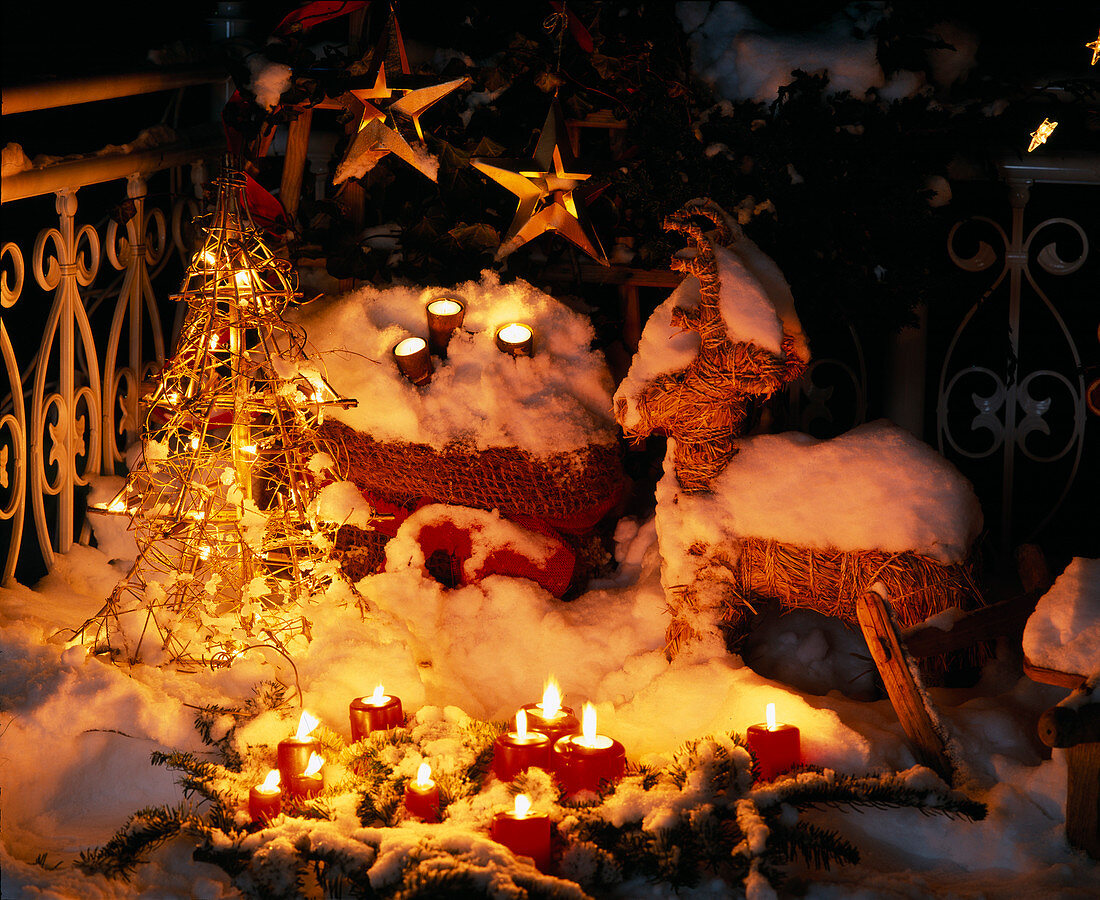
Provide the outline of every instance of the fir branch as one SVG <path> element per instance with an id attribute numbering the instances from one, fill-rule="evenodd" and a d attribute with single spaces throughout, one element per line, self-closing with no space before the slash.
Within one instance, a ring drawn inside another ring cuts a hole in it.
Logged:
<path id="1" fill-rule="evenodd" d="M 809 865 L 815 868 L 829 869 L 832 863 L 854 864 L 859 862 L 860 856 L 858 849 L 834 831 L 822 828 L 811 823 L 799 822 L 794 827 L 788 827 L 774 819 L 769 819 L 770 834 L 768 843 L 769 849 L 775 851 L 785 861 L 793 860 L 799 856 Z"/>
<path id="2" fill-rule="evenodd" d="M 175 807 L 165 806 L 144 808 L 131 815 L 123 827 L 104 845 L 96 849 L 82 851 L 76 865 L 87 874 L 98 873 L 128 881 L 137 866 L 144 861 L 151 852 L 166 841 L 178 835 L 193 818 L 193 813 L 189 804 L 183 803 Z"/>

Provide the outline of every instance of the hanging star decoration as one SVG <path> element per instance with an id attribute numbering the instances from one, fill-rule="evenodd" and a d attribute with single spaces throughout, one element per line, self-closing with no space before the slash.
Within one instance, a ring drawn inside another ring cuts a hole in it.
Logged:
<path id="1" fill-rule="evenodd" d="M 359 117 L 356 134 L 335 173 L 333 183 L 338 185 L 350 178 L 360 178 L 376 166 L 382 158 L 392 153 L 433 181 L 437 179 L 438 160 L 426 150 L 420 116 L 434 104 L 469 81 L 466 77 L 436 84 L 412 84 L 417 80 L 410 76 L 400 32 L 391 10 L 391 21 L 378 45 L 366 61 L 368 87 L 351 89 L 340 99 L 346 109 Z M 418 140 L 416 144 L 410 143 L 398 129 L 398 123 L 411 122 Z M 395 60 L 402 70 L 397 84 L 389 84 L 386 72 L 387 62 L 393 65 Z M 396 47 L 396 54 L 387 53 L 391 46 Z"/>
<path id="2" fill-rule="evenodd" d="M 1055 121 L 1051 122 L 1046 116 L 1043 121 L 1036 130 L 1030 134 L 1031 140 L 1028 148 L 1028 152 L 1034 151 L 1038 147 L 1046 142 L 1059 123 Z"/>
<path id="3" fill-rule="evenodd" d="M 1100 34 L 1099 32 L 1096 40 L 1085 45 L 1087 49 L 1091 49 L 1093 53 L 1091 60 L 1090 65 L 1096 65 L 1100 60 Z"/>
<path id="4" fill-rule="evenodd" d="M 472 159 L 471 163 L 480 171 L 519 198 L 517 211 L 495 257 L 499 260 L 546 231 L 555 231 L 603 265 L 608 265 L 606 255 L 578 197 L 578 186 L 591 176 L 579 171 L 567 138 L 563 114 L 559 103 L 555 99 L 544 124 L 532 160 Z"/>

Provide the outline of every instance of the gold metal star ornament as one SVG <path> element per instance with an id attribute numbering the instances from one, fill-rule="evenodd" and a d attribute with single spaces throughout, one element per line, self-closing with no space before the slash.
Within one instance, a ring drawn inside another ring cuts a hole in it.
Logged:
<path id="1" fill-rule="evenodd" d="M 472 164 L 480 171 L 519 198 L 517 211 L 495 257 L 499 260 L 546 231 L 555 231 L 602 264 L 608 265 L 606 255 L 581 203 L 575 195 L 580 184 L 589 178 L 589 174 L 579 172 L 568 141 L 564 118 L 559 104 L 555 99 L 542 130 L 532 160 L 472 159 Z"/>
<path id="2" fill-rule="evenodd" d="M 1091 60 L 1090 65 L 1096 65 L 1100 60 L 1100 34 L 1098 34 L 1097 40 L 1096 40 L 1085 45 L 1087 49 L 1091 49 L 1093 53 Z"/>
<path id="3" fill-rule="evenodd" d="M 357 133 L 335 173 L 333 183 L 338 185 L 350 178 L 361 178 L 389 153 L 393 153 L 434 182 L 437 176 L 438 161 L 428 153 L 423 144 L 424 136 L 419 117 L 432 105 L 467 82 L 467 78 L 416 88 L 391 86 L 387 81 L 385 63 L 381 62 L 378 67 L 374 82 L 370 87 L 349 90 L 341 99 L 347 109 L 360 115 Z M 398 131 L 398 119 L 411 121 L 421 143 L 414 146 Z"/>
<path id="4" fill-rule="evenodd" d="M 1030 134 L 1031 140 L 1028 148 L 1028 152 L 1034 151 L 1038 147 L 1046 142 L 1057 126 L 1058 122 L 1051 122 L 1046 116 L 1043 121 L 1036 130 Z"/>

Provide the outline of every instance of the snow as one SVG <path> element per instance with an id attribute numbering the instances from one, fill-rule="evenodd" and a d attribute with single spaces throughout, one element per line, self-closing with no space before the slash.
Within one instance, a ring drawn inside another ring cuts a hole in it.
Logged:
<path id="1" fill-rule="evenodd" d="M 870 89 L 882 87 L 887 81 L 877 60 L 877 43 L 868 32 L 883 14 L 880 4 L 853 4 L 841 10 L 815 30 L 802 33 L 779 32 L 759 21 L 745 4 L 733 2 L 715 4 L 693 1 L 677 3 L 677 13 L 690 41 L 693 52 L 693 69 L 729 100 L 751 99 L 767 103 L 775 100 L 779 88 L 792 80 L 791 71 L 800 69 L 812 74 L 827 70 L 832 92 L 849 91 L 860 97 Z"/>
<path id="2" fill-rule="evenodd" d="M 679 545 L 728 543 L 742 537 L 781 541 L 820 550 L 914 552 L 947 564 L 963 562 L 982 527 L 981 508 L 969 482 L 948 461 L 906 431 L 886 420 L 877 420 L 828 441 L 795 432 L 744 438 L 740 451 L 716 481 L 712 494 L 680 494 L 669 461 L 657 492 L 660 499 L 658 525 L 676 534 Z"/>
<path id="3" fill-rule="evenodd" d="M 282 93 L 290 87 L 293 73 L 290 67 L 285 64 L 273 62 L 259 53 L 248 56 L 246 61 L 252 78 L 247 86 L 255 96 L 256 103 L 267 111 L 274 109 L 278 104 Z"/>
<path id="4" fill-rule="evenodd" d="M 1037 666 L 1086 676 L 1100 670 L 1100 559 L 1074 558 L 1047 593 L 1041 597 L 1025 628 L 1023 639 L 1024 652 L 1030 662 Z"/>
<path id="5" fill-rule="evenodd" d="M 336 300 L 314 302 L 297 311 L 296 318 L 307 330 L 311 352 L 338 393 L 361 400 L 356 408 L 325 413 L 376 440 L 421 443 L 440 450 L 455 442 L 467 448 L 516 447 L 540 458 L 617 441 L 611 413 L 611 379 L 601 352 L 590 349 L 594 336 L 590 320 L 520 279 L 503 285 L 496 275 L 486 270 L 479 281 L 458 285 L 452 290 L 400 286 L 381 291 L 367 286 Z M 431 383 L 419 390 L 398 372 L 390 351 L 408 333 L 427 338 L 425 304 L 444 294 L 462 298 L 467 305 L 463 325 L 451 338 L 447 362 L 436 361 Z M 535 350 L 531 358 L 514 358 L 498 350 L 494 341 L 495 329 L 512 321 L 524 322 L 534 329 Z"/>
<path id="6" fill-rule="evenodd" d="M 539 696 L 546 674 L 558 676 L 568 705 L 597 704 L 600 731 L 623 742 L 635 763 L 666 759 L 683 741 L 738 730 L 762 720 L 766 702 L 776 702 L 780 719 L 800 726 L 807 760 L 854 773 L 911 767 L 915 762 L 888 702 L 861 703 L 830 692 L 824 671 L 815 697 L 763 679 L 732 656 L 683 653 L 670 665 L 663 656 L 664 604 L 653 520 L 624 520 L 618 531 L 619 572 L 569 604 L 559 603 L 530 581 L 497 576 L 450 592 L 411 567 L 371 576 L 358 584 L 371 612 L 362 619 L 345 588 L 335 588 L 311 610 L 315 640 L 296 659 L 297 677 L 279 656 L 246 657 L 230 668 L 183 675 L 147 666 L 122 671 L 69 647 L 65 631 L 95 611 L 123 569 L 95 549 L 79 547 L 59 557 L 59 569 L 32 590 L 18 585 L 0 592 L 0 693 L 3 697 L 4 896 L 86 897 L 187 896 L 201 879 L 204 897 L 234 896 L 221 870 L 189 862 L 185 848 L 171 844 L 139 870 L 130 886 L 82 876 L 68 866 L 50 872 L 29 862 L 46 851 L 48 863 L 71 860 L 76 851 L 104 841 L 140 804 L 176 802 L 179 793 L 166 772 L 146 764 L 150 749 L 200 749 L 191 724 L 194 704 L 238 704 L 258 681 L 276 676 L 303 689 L 305 708 L 347 736 L 347 703 L 381 683 L 400 698 L 425 736 L 438 732 L 432 768 L 444 773 L 464 752 L 448 735 L 447 724 L 462 722 L 465 715 L 502 720 Z M 862 866 L 812 876 L 819 897 L 847 882 L 884 884 L 885 872 L 909 868 L 913 897 L 938 896 L 939 883 L 1006 885 L 1026 896 L 1096 877 L 1096 865 L 1067 851 L 1061 829 L 1065 759 L 1041 762 L 1030 737 L 1036 715 L 1058 697 L 1047 688 L 1024 681 L 999 693 L 964 697 L 948 692 L 932 692 L 975 769 L 975 796 L 991 804 L 989 821 L 977 824 L 931 819 L 906 811 L 868 811 L 833 823 L 869 852 Z M 501 785 L 455 809 L 456 822 L 441 826 L 409 825 L 344 834 L 317 822 L 299 823 L 300 837 L 333 846 L 378 841 L 381 875 L 427 838 L 478 857 L 486 871 L 514 864 L 480 833 L 467 830 L 508 799 Z M 269 712 L 242 729 L 240 741 L 272 744 L 293 730 L 293 724 Z M 675 798 L 658 794 L 644 814 L 657 827 Z M 626 884 L 621 897 L 672 897 L 666 888 Z M 819 640 L 792 623 L 793 642 Z M 399 764 L 411 774 L 421 758 L 412 753 Z M 711 884 L 698 895 L 723 896 L 721 884 Z M 575 852 L 571 866 L 597 865 Z M 622 814 L 640 799 L 624 793 Z"/>
<path id="7" fill-rule="evenodd" d="M 711 3 L 706 0 L 687 0 L 677 3 L 676 12 L 693 50 L 693 70 L 728 100 L 753 100 L 769 104 L 777 98 L 779 88 L 793 81 L 792 71 L 799 69 L 811 74 L 828 73 L 830 92 L 850 91 L 854 97 L 878 97 L 887 102 L 913 96 L 924 86 L 924 72 L 902 69 L 887 77 L 878 62 L 878 47 L 874 30 L 885 12 L 886 3 L 851 3 L 813 29 L 802 32 L 779 31 L 756 18 L 748 4 L 733 2 Z M 925 53 L 933 84 L 942 89 L 964 80 L 976 64 L 978 36 L 957 22 L 945 21 L 932 26 L 930 32 L 955 48 L 931 49 Z"/>

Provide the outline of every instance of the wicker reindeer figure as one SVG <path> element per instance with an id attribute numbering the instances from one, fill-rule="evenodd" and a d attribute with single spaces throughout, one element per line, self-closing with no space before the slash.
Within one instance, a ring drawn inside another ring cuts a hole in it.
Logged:
<path id="1" fill-rule="evenodd" d="M 662 434 L 675 439 L 674 458 L 676 476 L 683 490 L 688 493 L 708 491 L 713 481 L 737 453 L 736 439 L 742 434 L 754 397 L 761 398 L 774 394 L 803 373 L 806 362 L 797 354 L 792 336 L 783 334 L 783 358 L 754 344 L 731 340 L 718 303 L 721 289 L 714 245 L 729 246 L 737 239 L 728 226 L 720 209 L 712 204 L 682 209 L 665 220 L 665 230 L 683 233 L 694 246 L 695 254 L 689 258 L 673 257 L 671 268 L 699 279 L 701 299 L 695 309 L 674 308 L 671 324 L 682 329 L 699 332 L 701 344 L 696 358 L 682 370 L 657 376 L 636 400 L 637 420 L 627 424 L 625 397 L 616 399 L 616 417 L 628 438 L 639 442 L 651 434 Z M 707 234 L 693 219 L 707 218 L 716 228 Z"/>
<path id="2" fill-rule="evenodd" d="M 980 506 L 970 484 L 933 450 L 889 422 L 869 423 L 830 442 L 788 441 L 782 446 L 861 447 L 871 500 L 839 464 L 816 467 L 811 473 L 791 464 L 764 488 L 781 494 L 798 521 L 817 520 L 818 513 L 803 505 L 809 484 L 837 486 L 837 510 L 858 522 L 858 545 L 846 536 L 843 547 L 796 543 L 781 530 L 775 520 L 749 522 L 750 501 L 740 506 L 730 487 L 739 481 L 735 456 L 774 436 L 744 437 L 752 404 L 775 393 L 804 373 L 808 354 L 787 287 L 778 270 L 709 200 L 668 217 L 665 228 L 686 235 L 690 245 L 671 264 L 689 277 L 651 317 L 630 370 L 615 394 L 615 416 L 627 437 L 638 441 L 655 432 L 670 437 L 665 476 L 657 485 L 656 525 L 662 560 L 662 579 L 671 619 L 665 634 L 669 658 L 688 644 L 720 636 L 728 649 L 739 649 L 757 598 L 777 599 L 783 608 L 805 607 L 854 623 L 856 599 L 876 581 L 886 586 L 902 625 L 909 626 L 954 605 L 965 609 L 981 602 L 966 555 L 981 527 Z M 918 497 L 912 516 L 958 508 L 950 530 L 901 529 L 905 536 L 895 539 L 905 496 Z M 893 546 L 921 534 L 916 546 Z M 714 229 L 704 232 L 699 220 L 713 222 Z M 684 332 L 698 333 L 699 341 L 685 340 Z M 911 477 L 921 483 L 906 487 L 902 482 Z"/>

